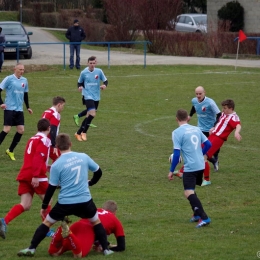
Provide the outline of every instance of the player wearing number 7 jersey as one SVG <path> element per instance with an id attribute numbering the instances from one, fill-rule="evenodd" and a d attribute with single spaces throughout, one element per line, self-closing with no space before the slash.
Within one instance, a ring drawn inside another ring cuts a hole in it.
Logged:
<path id="1" fill-rule="evenodd" d="M 203 155 L 205 155 L 211 146 L 211 144 L 206 137 L 198 127 L 194 126 L 188 124 L 188 115 L 187 110 L 179 109 L 176 115 L 176 119 L 179 125 L 179 127 L 172 132 L 172 138 L 174 146 L 172 163 L 171 164 L 170 171 L 168 175 L 168 180 L 173 180 L 173 173 L 176 167 L 179 162 L 180 152 L 184 160 L 183 184 L 184 188 L 184 195 L 189 201 L 193 212 L 193 216 L 190 220 L 190 222 L 195 222 L 200 221 L 196 227 L 199 228 L 208 225 L 211 221 L 205 212 L 201 203 L 195 192 L 195 187 L 202 184 L 203 172 L 205 167 L 205 163 Z"/>
<path id="2" fill-rule="evenodd" d="M 47 164 L 49 153 L 49 148 L 51 144 L 51 140 L 47 137 L 50 131 L 50 124 L 49 120 L 45 119 L 40 119 L 37 124 L 38 132 L 37 134 L 29 139 L 26 146 L 24 154 L 24 162 L 22 167 L 17 177 L 17 181 L 19 181 L 18 194 L 21 198 L 21 203 L 14 205 L 6 215 L 5 218 L 0 219 L 0 236 L 5 239 L 6 233 L 6 227 L 13 219 L 17 217 L 22 213 L 29 210 L 32 204 L 33 196 L 36 193 L 42 201 L 45 195 L 48 185 L 48 179 L 46 174 L 47 170 Z M 50 209 L 50 205 L 47 205 L 47 208 L 46 215 Z"/>
<path id="3" fill-rule="evenodd" d="M 104 255 L 108 255 L 114 252 L 108 249 L 108 244 L 105 230 L 99 219 L 96 206 L 92 199 L 89 186 L 96 184 L 102 176 L 102 172 L 98 164 L 91 159 L 87 154 L 75 152 L 71 151 L 71 142 L 70 137 L 66 134 L 59 134 L 56 139 L 56 147 L 61 151 L 61 156 L 52 164 L 50 172 L 50 178 L 49 185 L 42 204 L 42 208 L 40 212 L 42 216 L 46 213 L 47 206 L 56 189 L 59 184 L 61 188 L 58 197 L 58 201 L 41 224 L 36 230 L 29 247 L 18 252 L 18 256 L 33 256 L 37 247 L 45 237 L 50 227 L 58 221 L 63 221 L 66 216 L 73 215 L 89 220 L 93 226 L 95 236 L 99 241 L 102 246 Z M 94 173 L 92 179 L 88 181 L 88 171 L 90 170 Z"/>

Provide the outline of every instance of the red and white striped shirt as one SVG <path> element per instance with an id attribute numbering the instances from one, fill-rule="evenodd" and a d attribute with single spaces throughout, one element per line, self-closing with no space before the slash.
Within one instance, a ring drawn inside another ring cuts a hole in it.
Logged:
<path id="1" fill-rule="evenodd" d="M 240 124 L 240 120 L 236 112 L 234 112 L 231 114 L 225 115 L 227 114 L 222 113 L 217 124 L 216 123 L 215 129 L 211 133 L 225 140 L 226 141 L 230 133 L 235 129 L 238 124 Z"/>

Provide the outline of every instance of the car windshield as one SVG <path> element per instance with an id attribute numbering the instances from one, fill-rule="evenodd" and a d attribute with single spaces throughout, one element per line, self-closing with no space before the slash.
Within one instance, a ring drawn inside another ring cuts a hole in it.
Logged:
<path id="1" fill-rule="evenodd" d="M 2 28 L 2 33 L 5 35 L 24 35 L 25 33 L 24 29 L 20 26 L 22 25 L 16 24 L 2 24 L 0 25 Z"/>
<path id="2" fill-rule="evenodd" d="M 201 24 L 206 25 L 207 23 L 207 17 L 205 16 L 195 16 L 197 17 L 193 17 L 193 18 L 196 23 L 197 24 Z"/>

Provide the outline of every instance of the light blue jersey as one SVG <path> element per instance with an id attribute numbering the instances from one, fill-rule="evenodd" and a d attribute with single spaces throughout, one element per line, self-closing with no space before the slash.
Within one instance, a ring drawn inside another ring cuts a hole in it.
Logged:
<path id="1" fill-rule="evenodd" d="M 100 81 L 104 82 L 105 81 L 107 80 L 102 70 L 98 68 L 94 68 L 94 70 L 93 71 L 89 71 L 88 67 L 82 71 L 78 80 L 78 83 L 84 83 L 84 87 L 82 91 L 82 95 L 83 95 L 85 100 L 91 99 L 95 101 L 99 101 L 100 99 Z"/>
<path id="2" fill-rule="evenodd" d="M 181 151 L 184 161 L 184 172 L 192 172 L 204 169 L 205 167 L 204 157 L 202 152 L 202 148 L 201 146 L 206 140 L 207 142 L 207 138 L 198 127 L 187 124 L 180 125 L 177 129 L 172 132 L 172 138 L 174 146 L 174 149 L 177 149 Z"/>
<path id="3" fill-rule="evenodd" d="M 83 153 L 72 152 L 68 152 L 63 154 L 52 164 L 50 174 L 50 178 L 49 183 L 54 186 L 60 185 L 61 189 L 58 198 L 58 202 L 61 204 L 73 204 L 85 202 L 89 201 L 91 199 L 91 195 L 88 184 L 88 172 L 90 169 L 93 173 L 99 169 L 99 165 L 94 162 L 87 154 Z"/>
<path id="4" fill-rule="evenodd" d="M 25 92 L 28 92 L 28 82 L 26 78 L 22 77 L 18 79 L 14 74 L 9 76 L 8 76 L 1 82 L 0 87 L 1 89 L 6 91 L 6 99 L 5 97 L 6 110 L 21 111 L 23 111 L 24 95 Z"/>
<path id="5" fill-rule="evenodd" d="M 216 122 L 216 115 L 221 112 L 220 111 L 214 100 L 205 96 L 204 100 L 201 102 L 200 103 L 196 97 L 192 99 L 192 103 L 196 111 L 198 119 L 198 127 L 204 132 L 209 132 L 209 130 L 213 127 L 215 122 Z"/>

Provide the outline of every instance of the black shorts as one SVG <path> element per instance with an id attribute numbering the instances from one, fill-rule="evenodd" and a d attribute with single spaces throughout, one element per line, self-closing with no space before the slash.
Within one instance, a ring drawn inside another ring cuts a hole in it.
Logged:
<path id="1" fill-rule="evenodd" d="M 88 111 L 91 110 L 95 109 L 96 110 L 98 109 L 99 101 L 95 101 L 91 99 L 85 100 L 83 96 L 84 102 L 84 106 L 85 104 Z"/>
<path id="2" fill-rule="evenodd" d="M 53 219 L 57 221 L 63 220 L 65 216 L 74 215 L 81 218 L 92 218 L 96 214 L 97 210 L 96 206 L 92 199 L 90 201 L 82 203 L 70 204 L 61 204 L 57 202 L 54 207 L 53 207 L 49 213 L 49 216 Z"/>
<path id="3" fill-rule="evenodd" d="M 4 126 L 13 126 L 24 125 L 24 113 L 21 111 L 5 110 L 4 111 Z"/>
<path id="4" fill-rule="evenodd" d="M 195 187 L 196 185 L 201 186 L 202 182 L 204 169 L 202 170 L 201 170 L 193 172 L 184 172 L 183 175 L 183 182 L 184 190 L 195 190 Z"/>

